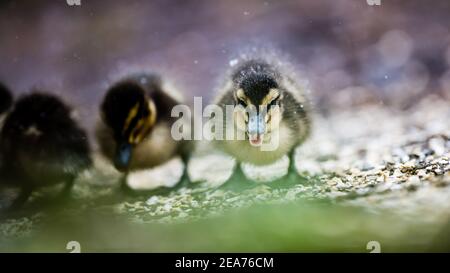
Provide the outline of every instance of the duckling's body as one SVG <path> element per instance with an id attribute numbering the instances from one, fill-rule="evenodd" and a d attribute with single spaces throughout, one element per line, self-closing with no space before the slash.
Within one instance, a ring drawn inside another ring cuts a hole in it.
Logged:
<path id="1" fill-rule="evenodd" d="M 40 187 L 61 183 L 66 183 L 65 191 L 69 191 L 77 175 L 91 165 L 89 146 L 86 134 L 72 118 L 70 108 L 54 96 L 38 93 L 34 93 L 19 99 L 6 119 L 0 137 L 0 149 L 4 159 L 4 178 L 1 182 L 22 188 L 22 193 L 15 202 L 15 206 L 20 205 L 27 200 L 33 190 Z"/>
<path id="2" fill-rule="evenodd" d="M 108 90 L 100 109 L 102 118 L 97 124 L 96 135 L 101 153 L 113 163 L 118 170 L 126 173 L 136 170 L 152 168 L 162 164 L 179 155 L 186 161 L 188 143 L 183 140 L 175 140 L 171 134 L 171 127 L 177 118 L 171 116 L 172 108 L 180 103 L 180 98 L 168 93 L 168 87 L 164 86 L 159 76 L 151 74 L 140 74 L 125 78 L 116 83 Z"/>
<path id="3" fill-rule="evenodd" d="M 220 90 L 216 103 L 225 111 L 227 105 L 236 106 L 235 114 L 226 116 L 223 129 L 227 131 L 227 124 L 234 127 L 235 132 L 243 137 L 214 141 L 218 146 L 239 161 L 260 165 L 270 164 L 278 160 L 286 154 L 291 155 L 295 147 L 306 139 L 310 131 L 310 104 L 306 97 L 304 88 L 295 83 L 290 73 L 286 73 L 278 66 L 261 58 L 241 59 L 230 72 L 227 77 L 224 85 Z M 291 168 L 294 162 L 291 158 Z M 244 109 L 253 109 L 251 112 Z"/>

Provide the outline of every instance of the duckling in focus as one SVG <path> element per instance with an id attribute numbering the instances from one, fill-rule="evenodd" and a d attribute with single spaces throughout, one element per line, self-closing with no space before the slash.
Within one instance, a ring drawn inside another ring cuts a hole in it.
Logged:
<path id="1" fill-rule="evenodd" d="M 175 140 L 171 134 L 171 127 L 177 118 L 171 116 L 172 108 L 180 103 L 181 98 L 177 97 L 173 90 L 163 85 L 162 79 L 158 75 L 150 74 L 138 74 L 122 79 L 109 88 L 100 107 L 101 119 L 97 126 L 96 135 L 101 153 L 114 164 L 116 169 L 127 174 L 132 171 L 149 169 L 160 165 L 179 155 L 185 164 L 185 168 L 188 155 L 188 142 L 184 140 Z M 128 190 L 126 179 L 123 185 Z"/>
<path id="2" fill-rule="evenodd" d="M 290 156 L 290 171 L 294 168 L 293 152 L 296 146 L 302 143 L 309 136 L 311 124 L 309 100 L 305 96 L 305 88 L 299 86 L 288 73 L 282 71 L 281 67 L 261 58 L 250 58 L 240 60 L 227 76 L 216 100 L 216 104 L 220 106 L 226 114 L 226 105 L 234 106 L 233 116 L 225 115 L 223 133 L 232 126 L 235 133 L 235 138 L 231 140 L 216 140 L 215 143 L 223 150 L 241 162 L 250 163 L 256 165 L 265 165 L 273 163 L 286 155 Z"/>
<path id="3" fill-rule="evenodd" d="M 0 137 L 0 151 L 4 158 L 4 176 L 0 182 L 21 188 L 21 192 L 12 204 L 12 208 L 18 207 L 25 203 L 33 191 L 39 187 L 53 185 L 59 183 L 65 183 L 63 193 L 69 193 L 77 176 L 91 165 L 90 151 L 86 134 L 72 118 L 70 108 L 54 96 L 41 93 L 33 93 L 19 99 L 5 121 Z"/>

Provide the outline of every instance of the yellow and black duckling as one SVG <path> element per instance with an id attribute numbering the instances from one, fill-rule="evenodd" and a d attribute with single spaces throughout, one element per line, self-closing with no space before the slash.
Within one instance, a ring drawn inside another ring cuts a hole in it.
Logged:
<path id="1" fill-rule="evenodd" d="M 238 64 L 233 67 L 225 80 L 225 84 L 220 90 L 216 103 L 225 111 L 227 105 L 235 106 L 235 113 L 225 121 L 223 130 L 227 130 L 227 125 L 232 126 L 235 133 L 235 139 L 216 140 L 217 145 L 240 162 L 245 162 L 257 165 L 265 165 L 273 163 L 285 155 L 290 155 L 290 171 L 294 167 L 293 152 L 295 147 L 306 139 L 310 131 L 310 104 L 306 97 L 304 88 L 297 85 L 290 73 L 284 72 L 281 66 L 260 58 L 247 58 L 238 61 Z"/>
<path id="2" fill-rule="evenodd" d="M 171 116 L 172 108 L 180 103 L 180 98 L 176 98 L 174 91 L 163 85 L 162 79 L 158 75 L 150 74 L 139 74 L 124 78 L 110 87 L 100 107 L 101 119 L 97 126 L 96 135 L 99 145 L 102 154 L 113 163 L 116 169 L 127 174 L 132 171 L 152 168 L 160 165 L 179 155 L 185 164 L 188 156 L 188 143 L 184 140 L 175 140 L 171 134 L 171 126 L 177 119 Z M 123 180 L 125 189 L 128 189 L 126 180 Z"/>
<path id="3" fill-rule="evenodd" d="M 0 151 L 4 158 L 2 183 L 21 188 L 21 192 L 13 203 L 12 208 L 20 206 L 26 202 L 33 190 L 43 186 L 53 185 L 59 183 L 65 183 L 63 193 L 69 192 L 77 176 L 91 165 L 90 151 L 86 134 L 72 118 L 70 108 L 54 96 L 41 93 L 32 93 L 21 98 L 16 102 L 13 109 L 5 120 L 0 137 Z"/>

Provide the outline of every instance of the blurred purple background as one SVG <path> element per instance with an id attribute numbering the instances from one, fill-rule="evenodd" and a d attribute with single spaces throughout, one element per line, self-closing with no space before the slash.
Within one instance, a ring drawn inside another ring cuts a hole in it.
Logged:
<path id="1" fill-rule="evenodd" d="M 108 82 L 116 75 L 125 73 L 133 68 L 142 68 L 164 72 L 166 78 L 172 78 L 187 97 L 203 95 L 205 100 L 210 99 L 217 81 L 239 51 L 250 46 L 272 47 L 288 56 L 293 63 L 312 82 L 315 97 L 322 109 L 333 103 L 340 92 L 357 99 L 361 93 L 368 94 L 374 99 L 387 104 L 398 102 L 404 106 L 427 93 L 447 94 L 450 87 L 450 1 L 381 0 L 381 6 L 369 6 L 365 0 L 276 1 L 272 0 L 233 1 L 219 0 L 172 1 L 116 0 L 82 0 L 82 6 L 69 6 L 65 0 L 18 1 L 2 0 L 0 4 L 0 81 L 4 82 L 18 95 L 36 87 L 60 94 L 78 109 L 83 120 L 91 126 Z"/>

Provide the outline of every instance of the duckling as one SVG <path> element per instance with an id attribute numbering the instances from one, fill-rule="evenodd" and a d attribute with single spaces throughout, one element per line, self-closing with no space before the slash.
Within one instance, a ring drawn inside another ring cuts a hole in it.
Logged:
<path id="1" fill-rule="evenodd" d="M 152 168 L 160 165 L 179 155 L 186 165 L 189 144 L 184 140 L 175 140 L 171 134 L 171 127 L 177 118 L 171 117 L 172 108 L 180 103 L 181 98 L 177 98 L 172 89 L 166 87 L 158 74 L 135 74 L 120 80 L 109 88 L 100 107 L 101 119 L 97 124 L 96 135 L 101 153 L 112 162 L 117 170 L 126 174 L 132 171 Z M 125 178 L 122 185 L 129 191 Z"/>
<path id="2" fill-rule="evenodd" d="M 1 182 L 21 188 L 21 192 L 12 204 L 12 208 L 20 207 L 27 201 L 33 190 L 45 186 L 53 185 L 59 183 L 66 183 L 62 193 L 69 193 L 78 174 L 91 165 L 90 151 L 86 134 L 72 118 L 70 108 L 55 96 L 38 92 L 34 92 L 19 99 L 5 121 L 0 137 L 0 151 L 4 157 L 4 176 Z"/>
<path id="3" fill-rule="evenodd" d="M 224 126 L 224 132 L 232 126 L 235 133 L 234 139 L 216 140 L 214 144 L 235 158 L 239 162 L 250 163 L 256 165 L 265 165 L 273 163 L 286 155 L 290 156 L 289 170 L 293 170 L 294 166 L 293 153 L 295 147 L 303 142 L 308 136 L 311 128 L 310 103 L 306 96 L 304 88 L 297 84 L 289 73 L 283 72 L 282 68 L 274 62 L 258 58 L 243 58 L 233 67 L 226 77 L 225 83 L 220 89 L 215 103 L 222 108 L 225 114 L 227 105 L 235 106 L 233 115 L 225 115 Z"/>

